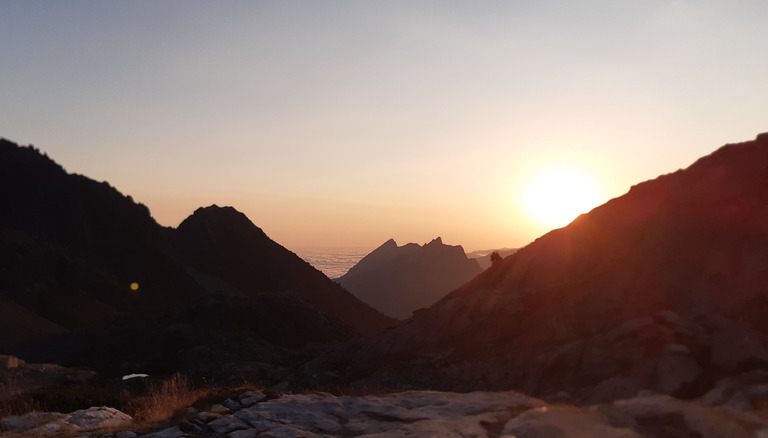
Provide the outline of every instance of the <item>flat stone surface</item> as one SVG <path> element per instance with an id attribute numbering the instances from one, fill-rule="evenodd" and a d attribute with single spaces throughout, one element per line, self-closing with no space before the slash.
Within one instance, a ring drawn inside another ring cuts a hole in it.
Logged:
<path id="1" fill-rule="evenodd" d="M 232 433 L 227 434 L 227 438 L 256 438 L 259 434 L 260 432 L 256 430 L 252 429 L 248 429 L 246 430 L 239 430 L 231 432 Z"/>
<path id="2" fill-rule="evenodd" d="M 65 422 L 80 429 L 90 429 L 125 426 L 132 423 L 133 419 L 128 415 L 116 409 L 108 407 L 92 407 L 87 409 L 74 412 Z"/>
<path id="3" fill-rule="evenodd" d="M 247 429 L 252 428 L 242 421 L 235 417 L 231 415 L 225 415 L 221 417 L 208 423 L 207 427 L 213 431 L 220 434 L 226 434 L 233 431 Z"/>
<path id="4" fill-rule="evenodd" d="M 198 420 L 203 423 L 207 423 L 216 419 L 221 418 L 222 414 L 211 412 L 199 412 L 199 413 L 195 415 L 193 419 Z"/>
<path id="5" fill-rule="evenodd" d="M 239 401 L 237 401 L 227 398 L 222 404 L 233 412 L 240 410 L 243 406 Z"/>
<path id="6" fill-rule="evenodd" d="M 193 421 L 184 431 L 175 426 L 140 438 L 244 438 L 355 437 L 378 438 L 416 437 L 465 438 L 537 438 L 541 437 L 564 438 L 649 438 L 670 437 L 729 438 L 768 438 L 768 412 L 757 408 L 741 412 L 724 405 L 712 405 L 711 399 L 723 400 L 723 388 L 737 386 L 742 393 L 763 399 L 768 388 L 761 375 L 743 377 L 741 385 L 727 380 L 718 385 L 719 393 L 706 395 L 699 400 L 683 400 L 646 391 L 634 397 L 607 403 L 581 407 L 563 404 L 553 405 L 514 391 L 458 393 L 430 391 L 411 391 L 392 394 L 361 396 L 335 396 L 325 393 L 285 395 L 275 399 L 260 402 L 231 414 L 198 413 L 202 417 L 214 417 L 207 423 Z M 88 433 L 88 427 L 109 422 L 111 418 L 125 419 L 125 414 L 106 408 L 93 408 L 69 414 L 37 414 L 3 419 L 1 424 L 22 426 L 37 424 L 34 429 L 16 429 L 16 433 L 50 438 L 82 431 Z M 86 436 L 104 438 L 131 438 L 133 432 L 124 431 L 119 434 L 94 432 Z"/>
<path id="7" fill-rule="evenodd" d="M 0 419 L 0 431 L 17 432 L 25 431 L 56 420 L 66 417 L 64 414 L 53 412 L 34 412 L 19 416 L 12 416 Z"/>
<path id="8" fill-rule="evenodd" d="M 180 438 L 188 436 L 178 427 L 172 427 L 157 432 L 143 435 L 139 438 Z"/>
<path id="9" fill-rule="evenodd" d="M 19 433 L 24 433 L 34 436 L 42 436 L 55 434 L 76 433 L 83 431 L 96 430 L 100 429 L 126 427 L 134 421 L 130 416 L 116 409 L 107 407 L 92 407 L 84 410 L 79 410 L 69 414 L 51 413 L 32 413 L 17 417 L 9 417 L 0 421 L 0 430 Z"/>
<path id="10" fill-rule="evenodd" d="M 240 403 L 243 407 L 250 407 L 255 404 L 265 399 L 266 395 L 260 391 L 248 391 L 240 395 L 239 399 Z"/>
<path id="11" fill-rule="evenodd" d="M 227 407 L 221 404 L 215 404 L 209 408 L 207 412 L 218 414 L 229 414 L 233 411 Z"/>

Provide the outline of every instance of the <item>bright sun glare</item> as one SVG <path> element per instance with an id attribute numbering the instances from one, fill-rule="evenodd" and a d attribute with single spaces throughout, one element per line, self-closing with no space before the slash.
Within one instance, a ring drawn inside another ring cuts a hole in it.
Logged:
<path id="1" fill-rule="evenodd" d="M 529 182 L 525 190 L 524 200 L 526 209 L 535 219 L 543 225 L 555 228 L 563 227 L 571 222 L 580 214 L 587 212 L 599 204 L 601 199 L 600 191 L 596 182 L 587 175 L 577 170 L 568 168 L 556 168 L 541 173 Z"/>

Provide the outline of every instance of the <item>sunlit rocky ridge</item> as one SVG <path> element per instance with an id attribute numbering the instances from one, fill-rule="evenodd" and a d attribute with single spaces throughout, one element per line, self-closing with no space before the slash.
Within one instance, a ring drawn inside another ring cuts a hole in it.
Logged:
<path id="1" fill-rule="evenodd" d="M 281 312 L 270 322 L 285 326 L 249 326 L 249 332 L 264 339 L 248 339 L 236 334 L 256 307 L 237 308 L 249 285 L 261 281 L 246 266 L 233 266 L 221 260 L 266 257 L 261 264 L 275 261 L 263 253 L 257 253 L 235 232 L 237 256 L 209 244 L 227 239 L 225 230 L 241 228 L 248 235 L 264 234 L 233 209 L 210 207 L 193 214 L 195 245 L 181 250 L 174 273 L 192 286 L 163 296 L 163 305 L 189 294 L 199 302 L 167 320 L 156 308 L 123 296 L 122 272 L 86 256 L 82 248 L 70 251 L 70 234 L 83 238 L 103 232 L 98 220 L 66 205 L 55 206 L 72 222 L 54 225 L 23 211 L 3 210 L 3 260 L 13 262 L 19 272 L 3 271 L 2 300 L 42 320 L 4 319 L 3 333 L 11 333 L 14 324 L 28 324 L 43 336 L 85 336 L 92 321 L 71 308 L 72 315 L 52 322 L 50 306 L 34 307 L 22 299 L 30 291 L 41 295 L 73 282 L 91 287 L 78 303 L 100 297 L 98 284 L 109 285 L 114 296 L 90 309 L 130 305 L 149 314 L 115 315 L 113 320 L 92 326 L 134 334 L 150 344 L 158 333 L 167 339 L 155 348 L 177 350 L 171 365 L 207 361 L 234 376 L 272 374 L 270 385 L 281 389 L 267 398 L 254 393 L 187 410 L 172 423 L 140 430 L 118 412 L 104 408 L 59 414 L 8 417 L 0 423 L 8 433 L 35 435 L 65 433 L 118 437 L 95 423 L 78 423 L 98 411 L 122 420 L 121 435 L 157 437 L 344 436 L 613 437 L 767 437 L 768 365 L 765 286 L 768 282 L 768 134 L 753 141 L 725 146 L 686 169 L 637 185 L 625 194 L 539 239 L 495 265 L 401 325 L 338 344 L 354 330 L 296 293 L 280 295 L 274 286 L 255 294 Z M 301 350 L 301 330 L 287 339 L 276 337 L 299 313 L 301 322 L 315 317 L 330 343 Z M 161 230 L 154 238 L 169 240 L 155 260 L 162 260 L 163 251 L 179 251 L 173 232 Z M 103 195 L 116 190 L 80 179 L 79 183 Z M 55 276 L 50 259 L 77 269 Z M 9 359 L 4 372 L 17 374 L 26 366 Z M 8 187 L 18 188 L 4 179 L 4 206 L 15 200 Z M 226 328 L 205 339 L 197 326 Z M 62 199 L 42 191 L 44 204 Z M 98 275 L 103 283 L 90 284 L 85 273 Z M 73 330 L 64 323 L 76 317 L 80 328 Z M 25 283 L 26 274 L 38 272 L 39 279 Z M 29 267 L 30 254 L 45 263 Z M 294 260 L 276 246 L 273 253 Z M 227 349 L 241 349 L 227 358 Z M 142 288 L 153 283 L 140 279 Z"/>

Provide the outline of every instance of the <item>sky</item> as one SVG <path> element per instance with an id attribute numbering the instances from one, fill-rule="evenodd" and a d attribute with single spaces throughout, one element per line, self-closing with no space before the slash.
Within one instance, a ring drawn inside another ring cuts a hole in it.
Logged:
<path id="1" fill-rule="evenodd" d="M 231 205 L 243 212 L 270 237 L 290 249 L 317 246 L 375 247 L 392 237 L 399 243 L 426 243 L 436 237 L 469 250 L 523 246 L 551 229 L 525 210 L 525 190 L 530 181 L 555 166 L 573 168 L 592 178 L 600 190 L 600 203 L 625 193 L 631 185 L 683 168 L 722 145 L 749 140 L 768 129 L 768 1 L 628 1 L 602 0 L 548 1 L 177 1 L 173 0 L 87 1 L 0 0 L 0 136 L 21 144 L 33 144 L 70 171 L 105 181 L 147 206 L 158 223 L 174 227 L 201 205 Z"/>

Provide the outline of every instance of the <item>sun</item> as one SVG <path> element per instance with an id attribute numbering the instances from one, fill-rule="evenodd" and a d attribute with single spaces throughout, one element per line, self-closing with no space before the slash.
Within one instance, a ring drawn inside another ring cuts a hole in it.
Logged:
<path id="1" fill-rule="evenodd" d="M 599 187 L 595 181 L 585 173 L 572 168 L 560 168 L 549 169 L 541 173 L 531 180 L 526 187 L 524 197 L 525 208 L 531 216 L 544 226 L 556 228 L 562 227 L 570 223 L 580 214 L 587 212 L 601 203 L 601 195 Z"/>

